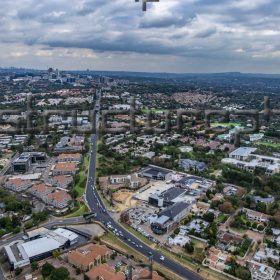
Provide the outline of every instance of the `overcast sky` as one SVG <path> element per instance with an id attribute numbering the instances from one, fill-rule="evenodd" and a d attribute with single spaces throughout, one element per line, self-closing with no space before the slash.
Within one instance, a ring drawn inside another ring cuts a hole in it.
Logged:
<path id="1" fill-rule="evenodd" d="M 131 0 L 0 0 L 0 67 L 12 66 L 44 69 L 51 67 L 62 69 L 121 70 L 159 72 L 215 72 L 236 71 L 247 72 L 280 73 L 280 0 L 160 0 L 160 3 L 149 3 L 147 12 L 143 12 L 141 4 Z"/>

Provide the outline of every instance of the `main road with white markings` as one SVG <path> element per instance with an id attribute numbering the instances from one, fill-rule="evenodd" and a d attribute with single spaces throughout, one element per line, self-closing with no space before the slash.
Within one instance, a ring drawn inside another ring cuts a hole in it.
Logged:
<path id="1" fill-rule="evenodd" d="M 96 214 L 96 220 L 102 223 L 106 226 L 110 228 L 124 243 L 148 257 L 153 257 L 153 260 L 160 264 L 169 270 L 180 276 L 185 279 L 196 280 L 202 280 L 203 278 L 199 275 L 190 270 L 171 259 L 164 257 L 157 251 L 148 246 L 133 235 L 121 226 L 118 222 L 113 219 L 108 211 L 105 206 L 96 188 L 96 168 L 97 146 L 98 137 L 97 133 L 91 135 L 90 155 L 88 176 L 86 192 L 85 196 L 88 205 L 91 211 Z M 96 131 L 98 131 L 99 114 L 97 112 L 96 123 Z M 100 108 L 100 97 L 99 95 L 96 108 Z"/>

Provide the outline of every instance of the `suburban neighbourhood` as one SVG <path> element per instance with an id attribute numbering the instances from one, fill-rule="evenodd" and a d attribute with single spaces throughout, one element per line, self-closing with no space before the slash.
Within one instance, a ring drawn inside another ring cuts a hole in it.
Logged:
<path id="1" fill-rule="evenodd" d="M 250 119 L 231 116 L 231 120 L 227 122 L 217 115 L 212 122 L 212 127 L 222 132 L 217 133 L 207 129 L 205 122 L 200 116 L 192 117 L 187 115 L 183 117 L 183 130 L 178 130 L 176 110 L 182 107 L 187 110 L 190 106 L 205 109 L 209 106 L 215 110 L 218 103 L 225 109 L 229 107 L 238 108 L 249 104 L 247 99 L 234 100 L 223 91 L 217 96 L 208 90 L 199 90 L 195 93 L 190 90 L 178 91 L 177 85 L 170 82 L 172 93 L 164 93 L 139 80 L 120 79 L 102 76 L 67 73 L 50 68 L 31 77 L 24 73 L 19 74 L 20 80 L 7 72 L 0 74 L 1 85 L 5 93 L 1 98 L 1 108 L 25 106 L 26 98 L 32 96 L 36 110 L 49 110 L 54 106 L 61 110 L 76 110 L 76 118 L 53 112 L 48 115 L 48 127 L 43 125 L 45 116 L 39 116 L 33 121 L 35 133 L 5 133 L 5 129 L 11 129 L 15 121 L 25 121 L 28 116 L 23 112 L 2 115 L 0 142 L 1 147 L 0 158 L 0 225 L 1 279 L 74 279 L 133 280 L 151 277 L 156 280 L 169 279 L 232 279 L 275 280 L 280 279 L 280 212 L 279 201 L 280 157 L 279 128 L 277 122 L 268 123 L 263 121 L 258 132 L 246 134 L 240 138 L 240 146 L 235 143 L 236 132 L 253 126 Z M 171 116 L 171 130 L 164 131 L 166 113 L 169 109 Z M 135 132 L 131 128 L 131 105 L 136 106 L 134 114 Z M 34 94 L 29 87 L 32 82 L 40 91 Z M 93 121 L 98 130 L 92 132 Z M 147 126 L 147 122 L 152 123 L 152 128 Z"/>

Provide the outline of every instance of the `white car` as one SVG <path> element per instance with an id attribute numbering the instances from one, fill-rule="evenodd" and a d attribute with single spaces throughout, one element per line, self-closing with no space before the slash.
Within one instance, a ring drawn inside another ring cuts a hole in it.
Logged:
<path id="1" fill-rule="evenodd" d="M 164 255 L 163 257 L 162 255 L 160 258 L 161 261 L 164 261 L 165 259 Z"/>

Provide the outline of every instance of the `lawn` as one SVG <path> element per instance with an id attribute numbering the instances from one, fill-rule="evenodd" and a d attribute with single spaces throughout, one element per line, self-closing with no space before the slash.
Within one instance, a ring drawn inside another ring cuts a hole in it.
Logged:
<path id="1" fill-rule="evenodd" d="M 191 240 L 195 248 L 203 248 L 203 250 L 206 246 L 206 243 L 203 242 L 193 238 L 191 238 Z"/>
<path id="2" fill-rule="evenodd" d="M 256 145 L 265 146 L 265 147 L 278 149 L 280 148 L 280 144 L 278 143 L 272 143 L 260 141 L 256 143 Z"/>
<path id="3" fill-rule="evenodd" d="M 80 171 L 79 174 L 79 179 L 78 183 L 74 186 L 74 189 L 77 193 L 77 198 L 79 198 L 84 195 L 86 184 L 87 178 L 83 171 Z"/>
<path id="4" fill-rule="evenodd" d="M 245 214 L 240 214 L 242 215 L 235 216 L 233 221 L 231 221 L 231 225 L 230 225 L 232 230 L 237 233 L 242 234 L 243 234 L 251 227 L 252 223 L 250 220 L 248 220 Z"/>
<path id="5" fill-rule="evenodd" d="M 164 109 L 162 109 L 158 108 L 160 109 L 150 108 L 152 109 L 148 108 L 145 108 L 140 110 L 144 113 L 152 112 L 153 113 L 158 113 L 165 112 L 168 110 Z"/>
<path id="6" fill-rule="evenodd" d="M 228 218 L 229 215 L 227 215 L 223 213 L 219 214 L 220 215 L 216 218 L 215 222 L 218 224 L 224 223 Z"/>
<path id="7" fill-rule="evenodd" d="M 83 203 L 79 203 L 79 206 L 73 210 L 75 211 L 73 212 L 72 213 L 65 216 L 63 217 L 66 218 L 70 218 L 82 216 L 84 214 L 89 212 L 89 211 L 88 207 L 84 204 Z"/>
<path id="8" fill-rule="evenodd" d="M 75 184 L 74 189 L 77 193 L 77 198 L 79 198 L 84 195 L 86 185 L 87 177 L 88 168 L 89 164 L 89 158 L 87 155 L 84 159 L 83 163 L 80 169 L 80 171 L 78 175 L 79 177 L 79 181 Z"/>
<path id="9" fill-rule="evenodd" d="M 215 123 L 211 123 L 211 127 L 223 127 L 228 128 L 232 126 L 233 126 L 235 127 L 240 125 L 239 123 L 233 122 L 227 122 L 229 123 L 225 122 L 213 122 Z"/>

